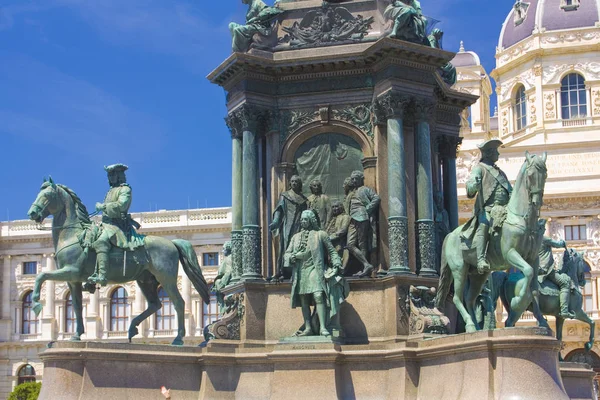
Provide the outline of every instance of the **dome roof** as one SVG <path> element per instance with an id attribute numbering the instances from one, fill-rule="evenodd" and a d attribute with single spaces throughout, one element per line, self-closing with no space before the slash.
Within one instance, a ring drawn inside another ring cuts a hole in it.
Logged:
<path id="1" fill-rule="evenodd" d="M 456 67 L 462 67 L 477 66 L 481 65 L 480 58 L 475 52 L 471 51 L 465 51 L 464 44 L 461 40 L 460 47 L 459 51 L 451 61 L 452 65 Z"/>
<path id="2" fill-rule="evenodd" d="M 499 47 L 505 49 L 530 36 L 536 26 L 541 29 L 544 28 L 548 31 L 588 27 L 593 27 L 599 19 L 598 4 L 597 0 L 572 0 L 573 6 L 565 6 L 566 1 L 562 0 L 528 0 L 524 1 L 517 1 L 508 15 L 503 25 L 499 40 Z"/>

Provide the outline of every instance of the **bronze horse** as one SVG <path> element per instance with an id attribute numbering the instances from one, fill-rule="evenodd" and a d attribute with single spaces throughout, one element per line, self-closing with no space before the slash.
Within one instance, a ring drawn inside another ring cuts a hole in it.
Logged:
<path id="1" fill-rule="evenodd" d="M 77 195 L 65 185 L 55 184 L 51 179 L 44 182 L 28 213 L 31 220 L 40 223 L 49 215 L 53 215 L 52 234 L 56 260 L 57 270 L 40 273 L 36 279 L 32 298 L 34 311 L 38 316 L 41 311 L 40 296 L 41 285 L 47 280 L 66 281 L 72 294 L 73 306 L 76 318 L 76 331 L 71 340 L 79 340 L 84 331 L 82 312 L 82 285 L 95 270 L 96 258 L 95 252 L 90 251 L 81 244 L 80 237 L 82 233 L 91 227 L 92 223 L 85 207 Z M 185 334 L 184 317 L 184 301 L 177 288 L 177 277 L 180 260 L 185 272 L 205 303 L 210 302 L 210 293 L 192 246 L 188 241 L 176 239 L 171 241 L 162 237 L 149 236 L 145 237 L 145 250 L 147 257 L 141 257 L 146 261 L 135 260 L 131 251 L 126 253 L 121 249 L 113 249 L 110 254 L 110 260 L 114 267 L 107 270 L 108 283 L 119 284 L 135 280 L 148 302 L 148 308 L 131 321 L 128 333 L 129 340 L 138 333 L 137 325 L 160 309 L 162 305 L 158 296 L 158 286 L 162 286 L 173 303 L 177 314 L 178 334 L 171 344 L 182 345 Z"/>
<path id="2" fill-rule="evenodd" d="M 542 239 L 537 235 L 539 212 L 542 204 L 545 182 L 547 177 L 546 152 L 541 157 L 526 153 L 526 158 L 519 172 L 512 195 L 506 209 L 506 218 L 499 232 L 490 235 L 488 250 L 488 258 L 492 271 L 506 270 L 512 265 L 523 273 L 522 283 L 519 292 L 511 301 L 511 310 L 505 326 L 513 326 L 533 300 L 533 311 L 540 326 L 549 326 L 539 310 L 535 294 L 537 283 L 538 253 Z M 475 247 L 464 251 L 460 240 L 462 225 L 446 236 L 442 247 L 440 280 L 436 304 L 439 309 L 443 308 L 452 284 L 454 282 L 454 292 L 453 301 L 465 322 L 467 333 L 476 331 L 475 303 L 491 271 L 483 274 L 478 273 L 476 267 L 477 263 Z"/>

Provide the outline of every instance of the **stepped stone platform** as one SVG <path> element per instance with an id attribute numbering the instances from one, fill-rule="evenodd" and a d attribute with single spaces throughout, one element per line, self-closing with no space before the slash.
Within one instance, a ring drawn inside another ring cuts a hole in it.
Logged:
<path id="1" fill-rule="evenodd" d="M 277 341 L 213 340 L 205 348 L 164 346 L 120 343 L 66 342 L 55 343 L 41 354 L 44 365 L 44 381 L 40 399 L 88 400 L 151 399 L 163 398 L 159 389 L 163 385 L 171 389 L 173 399 L 307 399 L 517 399 L 569 399 L 565 386 L 578 398 L 591 398 L 589 391 L 580 389 L 586 382 L 589 389 L 594 372 L 581 365 L 564 364 L 564 374 L 569 383 L 563 385 L 557 355 L 561 344 L 545 328 L 508 328 L 492 331 L 481 331 L 476 333 L 429 337 L 423 335 L 400 342 L 391 341 L 349 345 L 324 342 L 285 343 Z"/>

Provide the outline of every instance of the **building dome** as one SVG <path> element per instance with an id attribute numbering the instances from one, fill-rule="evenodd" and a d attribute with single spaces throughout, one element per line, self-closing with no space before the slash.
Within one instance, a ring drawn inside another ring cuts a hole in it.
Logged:
<path id="1" fill-rule="evenodd" d="M 503 25 L 499 40 L 498 46 L 505 49 L 532 35 L 535 28 L 542 29 L 549 31 L 589 27 L 593 27 L 599 19 L 598 1 L 594 0 L 535 0 L 521 1 L 517 0 L 508 15 Z"/>
<path id="2" fill-rule="evenodd" d="M 462 40 L 460 43 L 460 47 L 459 51 L 451 61 L 452 65 L 456 67 L 464 67 L 477 66 L 481 65 L 480 58 L 475 52 L 471 51 L 465 51 L 464 44 Z"/>

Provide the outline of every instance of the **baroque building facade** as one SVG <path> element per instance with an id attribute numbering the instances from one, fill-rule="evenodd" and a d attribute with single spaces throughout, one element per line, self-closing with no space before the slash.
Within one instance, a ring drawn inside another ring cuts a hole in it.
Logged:
<path id="1" fill-rule="evenodd" d="M 488 75 L 476 54 L 466 50 L 463 43 L 453 62 L 457 69 L 456 89 L 481 96 L 476 104 L 463 112 L 461 134 L 463 141 L 457 159 L 457 174 L 460 220 L 465 222 L 472 214 L 473 200 L 467 199 L 465 185 L 471 170 L 478 163 L 480 155 L 477 144 L 492 137 L 503 141 L 498 165 L 513 182 L 524 159 L 526 151 L 536 154 L 548 151 L 548 178 L 545 188 L 542 216 L 548 220 L 546 235 L 556 239 L 564 239 L 569 247 L 585 252 L 585 258 L 590 267 L 583 290 L 584 310 L 593 320 L 598 320 L 598 287 L 600 275 L 600 55 L 597 50 L 600 44 L 599 1 L 532 0 L 528 2 L 517 2 L 509 13 L 501 29 L 496 54 L 496 68 Z M 600 371 L 600 345 L 595 345 L 591 353 L 584 353 L 583 347 L 589 336 L 589 325 L 575 321 L 566 321 L 564 331 L 562 356 L 568 360 L 587 361 Z M 519 324 L 534 325 L 533 315 L 526 313 Z M 497 109 L 490 114 L 490 99 L 495 94 L 497 102 Z M 497 320 L 507 318 L 500 307 Z M 490 77 L 494 79 L 497 88 L 493 94 Z M 555 255 L 557 259 L 563 253 L 557 249 Z"/>
<path id="2" fill-rule="evenodd" d="M 38 356 L 50 341 L 70 339 L 75 329 L 75 324 L 71 296 L 66 283 L 47 281 L 42 287 L 41 298 L 44 308 L 37 318 L 33 312 L 31 305 L 32 290 L 37 274 L 56 268 L 50 230 L 39 229 L 31 220 L 0 222 L 0 269 L 1 273 L 0 306 L 1 313 L 0 326 L 0 398 L 6 398 L 18 383 L 42 379 L 43 365 Z M 135 213 L 131 216 L 142 225 L 140 232 L 146 235 L 156 235 L 170 239 L 181 238 L 191 242 L 197 254 L 204 276 L 210 285 L 214 280 L 223 257 L 222 246 L 231 237 L 231 208 L 213 208 Z M 127 341 L 127 331 L 131 317 L 140 314 L 146 307 L 146 301 L 135 281 L 124 285 L 109 285 L 91 294 L 84 292 L 83 301 L 83 314 L 85 326 L 84 340 L 119 342 Z M 216 298 L 212 295 L 210 305 L 204 303 L 181 268 L 178 279 L 178 287 L 185 301 L 186 345 L 196 345 L 204 341 L 203 327 L 217 319 Z M 176 335 L 177 325 L 175 309 L 163 290 L 159 286 L 159 295 L 164 307 L 140 325 L 140 333 L 133 341 L 140 343 L 170 343 Z M 48 228 L 51 222 L 46 222 L 43 227 Z"/>

